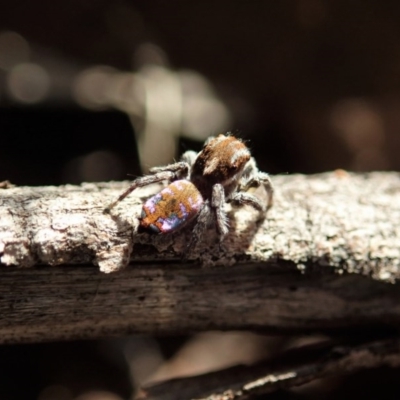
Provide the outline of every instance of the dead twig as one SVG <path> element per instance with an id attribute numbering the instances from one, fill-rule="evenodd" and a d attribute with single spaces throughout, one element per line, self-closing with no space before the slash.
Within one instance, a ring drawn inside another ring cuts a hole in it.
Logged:
<path id="1" fill-rule="evenodd" d="M 266 394 L 281 389 L 287 389 L 311 382 L 317 379 L 351 373 L 364 369 L 384 366 L 395 367 L 400 366 L 400 338 L 395 338 L 379 341 L 375 341 L 359 344 L 344 341 L 340 344 L 330 341 L 307 346 L 289 351 L 277 359 L 252 366 L 238 366 L 224 370 L 193 377 L 171 380 L 143 388 L 137 399 L 156 400 L 187 400 L 191 399 L 206 400 L 243 400 L 258 395 Z"/>

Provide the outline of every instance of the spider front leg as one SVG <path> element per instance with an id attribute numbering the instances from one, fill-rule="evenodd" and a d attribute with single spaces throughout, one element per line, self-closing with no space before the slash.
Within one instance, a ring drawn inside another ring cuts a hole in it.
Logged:
<path id="1" fill-rule="evenodd" d="M 217 230 L 220 236 L 220 241 L 222 241 L 224 237 L 228 232 L 228 219 L 224 210 L 225 198 L 225 194 L 223 186 L 220 184 L 215 184 L 213 187 L 211 200 L 207 200 L 204 204 L 197 218 L 195 226 L 192 233 L 191 238 L 183 254 L 182 259 L 186 259 L 187 255 L 190 251 L 190 249 L 195 247 L 196 245 L 202 238 L 207 229 L 212 223 L 214 219 L 216 220 Z"/>
<path id="2" fill-rule="evenodd" d="M 220 235 L 220 241 L 222 241 L 224 237 L 228 232 L 228 219 L 226 213 L 224 209 L 225 201 L 225 192 L 223 186 L 220 184 L 215 184 L 212 189 L 211 207 L 214 213 L 216 220 L 217 231 Z"/>
<path id="3" fill-rule="evenodd" d="M 205 232 L 206 232 L 212 221 L 212 214 L 209 203 L 210 202 L 206 201 L 203 206 L 196 220 L 196 223 L 194 227 L 188 243 L 182 255 L 182 259 L 183 261 L 187 259 L 191 249 L 195 248 L 198 242 L 202 240 Z"/>
<path id="4" fill-rule="evenodd" d="M 247 183 L 251 185 L 248 187 L 258 187 L 261 185 L 263 185 L 267 193 L 268 199 L 266 209 L 265 211 L 267 211 L 271 208 L 273 204 L 274 190 L 271 180 L 268 174 L 263 172 L 259 172 Z"/>
<path id="5" fill-rule="evenodd" d="M 231 196 L 230 202 L 231 202 L 238 205 L 249 205 L 261 212 L 265 212 L 267 209 L 261 200 L 257 197 L 249 193 L 241 192 L 237 192 Z"/>
<path id="6" fill-rule="evenodd" d="M 185 162 L 190 166 L 192 166 L 194 163 L 198 155 L 199 154 L 194 151 L 188 150 L 190 151 L 186 151 L 181 157 L 181 162 Z"/>
<path id="7" fill-rule="evenodd" d="M 248 177 L 246 182 L 243 184 L 241 184 L 240 192 L 237 193 L 245 192 L 253 187 L 256 188 L 263 185 L 267 193 L 268 199 L 267 206 L 263 208 L 267 211 L 271 208 L 273 204 L 273 200 L 274 190 L 271 180 L 268 174 L 263 172 L 258 171 L 257 167 L 253 158 L 252 158 L 246 167 L 243 175 Z M 243 202 L 238 201 L 238 203 L 243 204 L 248 204 Z M 254 207 L 258 209 L 256 205 Z"/>
<path id="8" fill-rule="evenodd" d="M 181 179 L 182 176 L 188 175 L 189 165 L 185 162 L 180 162 L 163 167 L 156 167 L 151 169 L 151 172 L 155 175 L 149 175 L 142 177 L 138 178 L 132 182 L 131 186 L 124 192 L 118 197 L 118 199 L 109 205 L 104 209 L 104 212 L 107 213 L 121 201 L 127 197 L 131 192 L 138 188 L 146 186 L 151 184 L 160 182 L 165 181 L 171 182 L 175 180 Z"/>
<path id="9" fill-rule="evenodd" d="M 265 173 L 259 172 L 256 177 L 254 177 L 248 181 L 246 183 L 241 189 L 242 190 L 233 194 L 230 200 L 233 202 L 241 205 L 246 204 L 250 205 L 256 209 L 263 212 L 267 211 L 272 207 L 273 203 L 273 196 L 274 190 L 269 175 Z M 266 206 L 259 198 L 249 193 L 245 192 L 254 186 L 256 188 L 263 185 L 267 193 L 268 198 Z"/>
<path id="10" fill-rule="evenodd" d="M 153 167 L 149 170 L 151 174 L 156 174 L 167 171 L 175 173 L 175 177 L 173 180 L 183 179 L 187 179 L 188 177 L 190 167 L 188 163 L 185 161 L 180 161 L 173 164 L 164 166 L 157 167 Z"/>

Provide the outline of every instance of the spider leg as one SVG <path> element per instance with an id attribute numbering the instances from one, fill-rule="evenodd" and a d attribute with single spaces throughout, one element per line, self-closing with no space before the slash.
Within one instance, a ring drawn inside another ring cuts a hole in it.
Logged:
<path id="1" fill-rule="evenodd" d="M 219 183 L 213 186 L 211 205 L 208 200 L 204 203 L 203 207 L 198 216 L 190 240 L 182 257 L 183 261 L 185 259 L 189 251 L 201 240 L 204 233 L 213 221 L 213 216 L 215 216 L 217 228 L 220 238 L 220 242 L 228 232 L 228 219 L 224 210 L 225 199 L 224 188 Z"/>
<path id="2" fill-rule="evenodd" d="M 192 166 L 194 163 L 198 155 L 199 154 L 194 151 L 188 150 L 190 151 L 186 151 L 181 157 L 181 162 L 185 162 L 189 165 Z"/>
<path id="3" fill-rule="evenodd" d="M 182 256 L 182 260 L 186 260 L 187 256 L 191 249 L 195 247 L 197 243 L 201 241 L 203 235 L 207 228 L 210 224 L 211 220 L 211 215 L 212 215 L 208 201 L 203 205 L 203 206 L 196 220 L 196 223 L 193 229 L 189 242 L 186 247 Z"/>
<path id="4" fill-rule="evenodd" d="M 220 235 L 220 241 L 222 241 L 224 237 L 228 232 L 228 219 L 226 213 L 224 209 L 225 201 L 225 192 L 223 186 L 220 184 L 215 184 L 212 190 L 211 207 L 215 215 L 216 220 L 217 230 Z"/>
<path id="5" fill-rule="evenodd" d="M 262 185 L 263 185 L 266 191 L 268 196 L 268 200 L 266 210 L 267 211 L 271 208 L 273 204 L 273 200 L 274 190 L 271 180 L 268 174 L 263 172 L 258 172 L 258 173 L 249 180 L 248 180 L 243 188 L 244 192 L 253 187 L 258 187 Z"/>
<path id="6" fill-rule="evenodd" d="M 268 196 L 268 200 L 266 210 L 267 211 L 271 208 L 273 204 L 274 190 L 271 180 L 268 174 L 263 172 L 259 172 L 255 178 L 255 182 L 259 185 L 263 185 L 266 191 Z"/>
<path id="7" fill-rule="evenodd" d="M 109 205 L 104 209 L 104 213 L 109 213 L 112 208 L 126 197 L 134 190 L 137 188 L 146 186 L 155 183 L 160 182 L 165 180 L 170 181 L 174 180 L 176 177 L 176 173 L 172 171 L 162 171 L 153 175 L 149 175 L 142 177 L 138 178 L 132 182 L 131 186 L 124 192 L 118 197 L 118 199 Z"/>
<path id="8" fill-rule="evenodd" d="M 178 179 L 184 179 L 188 178 L 189 171 L 190 167 L 188 163 L 185 161 L 180 161 L 173 164 L 157 167 L 153 167 L 149 170 L 151 174 L 156 174 L 162 172 L 168 171 L 173 172 L 176 174 L 175 180 Z"/>
<path id="9" fill-rule="evenodd" d="M 268 200 L 266 210 L 267 212 L 271 208 L 273 204 L 273 200 L 274 190 L 271 180 L 268 174 L 264 172 L 258 171 L 254 158 L 251 158 L 246 167 L 244 171 L 243 176 L 247 178 L 244 184 L 241 184 L 240 190 L 245 192 L 253 187 L 258 187 L 263 185 L 266 191 L 268 196 Z"/>
<path id="10" fill-rule="evenodd" d="M 257 210 L 262 212 L 266 211 L 266 208 L 262 201 L 257 197 L 249 193 L 241 192 L 236 192 L 236 193 L 232 195 L 231 199 L 229 201 L 239 205 L 249 205 L 251 206 Z"/>

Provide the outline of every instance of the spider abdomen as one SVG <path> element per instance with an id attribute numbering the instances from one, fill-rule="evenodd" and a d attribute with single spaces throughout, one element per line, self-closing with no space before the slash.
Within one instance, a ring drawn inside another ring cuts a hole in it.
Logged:
<path id="1" fill-rule="evenodd" d="M 199 191 L 193 183 L 187 180 L 179 180 L 173 182 L 161 191 L 146 201 L 143 206 L 140 221 L 140 228 L 151 231 L 155 233 L 168 233 L 176 230 L 182 227 L 199 213 L 204 202 L 203 198 Z"/>

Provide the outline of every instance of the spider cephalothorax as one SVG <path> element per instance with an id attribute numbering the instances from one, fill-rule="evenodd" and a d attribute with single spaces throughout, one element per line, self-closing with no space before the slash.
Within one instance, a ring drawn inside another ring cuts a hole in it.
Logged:
<path id="1" fill-rule="evenodd" d="M 250 151 L 243 142 L 232 136 L 219 135 L 218 137 L 209 139 L 204 146 L 203 150 L 199 153 L 193 165 L 190 176 L 191 180 L 202 182 L 206 186 L 219 183 L 225 188 L 229 186 L 233 181 L 237 181 L 241 176 L 245 166 L 251 157 Z"/>
<path id="2" fill-rule="evenodd" d="M 241 140 L 229 135 L 220 135 L 210 138 L 206 141 L 202 150 L 197 154 L 191 150 L 184 153 L 180 162 L 161 167 L 155 167 L 150 170 L 151 175 L 146 176 L 136 179 L 128 189 L 114 202 L 107 207 L 105 211 L 109 212 L 116 204 L 130 194 L 134 189 L 165 180 L 169 182 L 168 186 L 150 198 L 144 203 L 139 221 L 140 229 L 155 233 L 165 234 L 181 228 L 190 221 L 197 217 L 197 222 L 193 231 L 193 243 L 198 241 L 207 226 L 214 220 L 221 240 L 228 231 L 228 221 L 224 207 L 225 203 L 247 204 L 264 213 L 272 206 L 273 194 L 273 188 L 268 174 L 258 171 L 256 164 L 249 150 Z M 264 185 L 268 195 L 268 201 L 265 205 L 259 198 L 248 192 L 249 187 L 254 187 Z"/>

